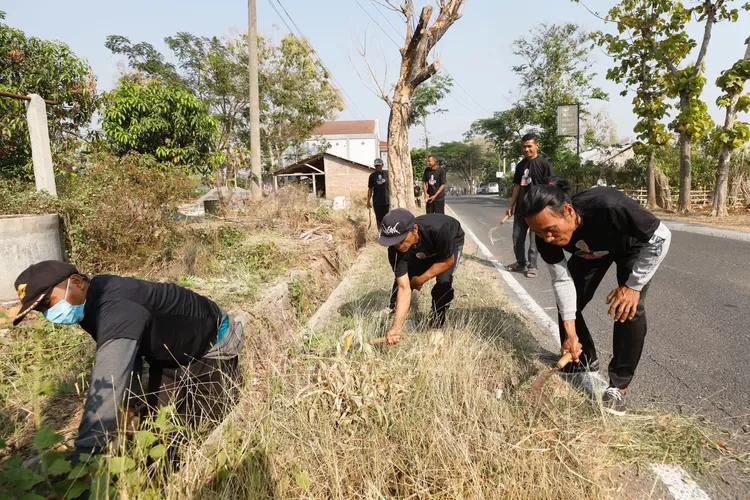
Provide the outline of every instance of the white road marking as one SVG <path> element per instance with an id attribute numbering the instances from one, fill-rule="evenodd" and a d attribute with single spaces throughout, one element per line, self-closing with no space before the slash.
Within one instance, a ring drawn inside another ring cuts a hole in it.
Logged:
<path id="1" fill-rule="evenodd" d="M 663 482 L 673 497 L 677 500 L 710 500 L 710 498 L 689 476 L 682 468 L 676 466 L 664 464 L 652 464 L 651 469 Z"/>
<path id="2" fill-rule="evenodd" d="M 523 310 L 533 316 L 550 334 L 551 339 L 543 339 L 547 341 L 553 340 L 553 344 L 560 348 L 558 326 L 545 311 L 530 295 L 525 289 L 505 267 L 504 265 L 495 259 L 492 253 L 476 236 L 457 215 L 455 211 L 451 210 L 454 218 L 459 221 L 465 233 L 472 239 L 488 261 L 492 263 L 496 270 L 521 301 Z M 675 500 L 710 500 L 709 496 L 693 481 L 685 470 L 679 467 L 665 464 L 652 464 L 651 469 L 662 481 Z M 597 385 L 607 387 L 609 383 L 597 372 L 589 372 L 593 380 L 589 380 L 593 389 Z"/>

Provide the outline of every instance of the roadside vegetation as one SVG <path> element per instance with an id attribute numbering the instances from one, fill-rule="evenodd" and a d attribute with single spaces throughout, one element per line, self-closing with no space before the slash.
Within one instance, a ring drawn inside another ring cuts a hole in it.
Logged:
<path id="1" fill-rule="evenodd" d="M 87 376 L 85 359 L 91 360 L 91 342 L 76 328 L 53 328 L 40 321 L 6 332 L 0 347 L 3 351 L 3 432 L 7 441 L 0 478 L 0 491 L 33 491 L 50 498 L 76 498 L 73 493 L 98 491 L 96 498 L 300 498 L 406 497 L 471 498 L 617 498 L 623 483 L 646 494 L 658 485 L 647 471 L 649 463 L 673 463 L 704 474 L 737 457 L 722 432 L 692 418 L 641 408 L 626 420 L 610 417 L 592 400 L 556 377 L 545 385 L 549 405 L 531 390 L 531 381 L 546 368 L 540 359 L 547 359 L 512 304 L 507 301 L 487 263 L 468 252 L 456 280 L 457 295 L 446 332 L 427 331 L 421 317 L 430 309 L 428 292 L 418 293 L 407 336 L 397 347 L 372 347 L 366 340 L 383 335 L 391 318 L 383 310 L 391 280 L 384 251 L 370 246 L 359 257 L 367 260 L 354 292 L 317 332 L 304 329 L 304 321 L 336 283 L 298 277 L 285 282 L 294 315 L 281 320 L 270 308 L 263 319 L 267 326 L 248 332 L 252 337 L 243 361 L 244 381 L 236 408 L 225 421 L 190 430 L 180 427 L 167 409 L 113 446 L 110 455 L 74 469 L 60 462 L 59 448 L 74 434 Z M 217 253 L 199 262 L 230 266 L 247 258 L 246 251 L 257 252 L 256 236 L 234 228 L 216 231 Z M 244 274 L 215 281 L 198 267 L 180 279 L 212 296 L 224 286 L 234 286 L 248 277 Z M 13 467 L 37 456 L 45 466 L 35 470 Z M 269 201 L 269 208 L 290 206 L 292 199 Z M 259 315 L 241 294 L 235 303 Z M 302 298 L 310 303 L 306 312 L 297 308 Z M 348 223 L 335 222 L 330 221 L 346 233 Z"/>

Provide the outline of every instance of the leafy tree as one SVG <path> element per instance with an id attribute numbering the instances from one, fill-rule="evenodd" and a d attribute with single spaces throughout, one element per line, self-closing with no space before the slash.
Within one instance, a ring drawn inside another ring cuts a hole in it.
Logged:
<path id="1" fill-rule="evenodd" d="M 670 16 L 660 31 L 663 35 L 662 40 L 653 42 L 661 54 L 662 60 L 669 70 L 669 96 L 679 98 L 679 114 L 670 125 L 680 136 L 680 195 L 678 203 L 678 211 L 690 211 L 691 174 L 691 150 L 693 141 L 699 139 L 709 131 L 713 123 L 707 112 L 707 105 L 699 99 L 705 84 L 704 70 L 707 51 L 714 25 L 723 20 L 737 22 L 739 10 L 730 8 L 731 0 L 703 0 L 693 8 L 685 8 L 681 3 L 668 0 L 660 0 L 661 9 Z M 691 50 L 699 44 L 687 36 L 686 27 L 692 16 L 697 16 L 699 22 L 704 22 L 704 32 L 697 58 L 694 63 L 680 69 L 679 64 L 689 55 Z M 750 8 L 750 4 L 744 4 L 745 9 Z"/>
<path id="2" fill-rule="evenodd" d="M 56 160 L 60 153 L 76 149 L 81 139 L 80 131 L 89 124 L 96 107 L 97 95 L 95 78 L 88 63 L 74 54 L 67 45 L 54 41 L 49 41 L 27 36 L 21 31 L 0 22 L 0 90 L 21 95 L 37 94 L 45 99 L 57 101 L 58 105 L 47 105 L 47 112 L 51 146 Z M 24 101 L 8 98 L 0 98 L 0 176 L 8 177 L 31 176 L 31 149 L 26 123 Z M 4 13 L 0 12 L 0 21 L 5 18 Z"/>
<path id="3" fill-rule="evenodd" d="M 140 74 L 151 77 L 158 77 L 175 84 L 181 83 L 181 78 L 177 73 L 174 65 L 166 61 L 163 55 L 150 44 L 146 42 L 142 42 L 134 44 L 126 37 L 119 35 L 111 35 L 106 38 L 105 47 L 115 54 L 125 55 L 128 59 L 129 66 Z"/>
<path id="4" fill-rule="evenodd" d="M 616 145 L 618 144 L 617 129 L 615 124 L 606 110 L 602 110 L 595 113 L 590 114 L 586 117 L 582 126 L 582 146 L 583 150 L 598 149 Z"/>
<path id="5" fill-rule="evenodd" d="M 714 136 L 721 145 L 719 151 L 713 202 L 712 216 L 719 217 L 726 215 L 726 205 L 730 163 L 733 150 L 743 146 L 746 142 L 750 141 L 750 127 L 747 122 L 736 121 L 737 113 L 750 111 L 750 96 L 743 92 L 745 85 L 750 76 L 750 37 L 746 41 L 747 47 L 744 57 L 727 70 L 717 79 L 716 84 L 724 93 L 717 100 L 717 105 L 726 108 L 726 115 L 724 125 Z"/>
<path id="6" fill-rule="evenodd" d="M 249 99 L 247 42 L 246 35 L 230 40 L 214 37 L 199 37 L 183 31 L 164 40 L 179 63 L 178 68 L 165 62 L 164 56 L 147 43 L 132 44 L 127 38 L 115 35 L 108 37 L 107 47 L 128 57 L 131 68 L 142 73 L 178 83 L 208 105 L 211 113 L 220 125 L 220 133 L 216 137 L 215 149 L 222 151 L 225 158 L 224 172 L 228 175 L 240 166 L 249 153 Z M 272 169 L 277 168 L 288 152 L 298 153 L 300 144 L 324 121 L 332 119 L 343 107 L 343 103 L 327 72 L 306 42 L 289 34 L 277 46 L 259 38 L 259 75 L 263 155 L 266 166 Z"/>
<path id="7" fill-rule="evenodd" d="M 417 148 L 412 148 L 411 151 L 411 160 L 413 172 L 413 176 L 415 180 L 421 179 L 427 164 L 427 158 L 428 154 L 425 149 Z"/>
<path id="8" fill-rule="evenodd" d="M 275 169 L 283 160 L 286 153 L 292 151 L 292 160 L 301 160 L 295 152 L 299 151 L 300 144 L 323 122 L 334 118 L 343 108 L 343 101 L 338 91 L 331 82 L 331 76 L 318 59 L 314 57 L 314 51 L 306 41 L 289 35 L 277 46 L 263 42 L 260 49 L 263 57 L 260 69 L 261 103 L 261 135 L 266 148 L 265 154 L 268 165 Z"/>
<path id="9" fill-rule="evenodd" d="M 568 23 L 563 25 L 554 25 L 541 24 L 539 28 L 531 31 L 531 37 L 518 39 L 513 44 L 514 54 L 520 57 L 523 62 L 513 67 L 513 71 L 521 78 L 521 105 L 529 117 L 529 125 L 539 128 L 541 151 L 555 164 L 564 156 L 560 150 L 566 149 L 567 138 L 557 136 L 557 105 L 573 104 L 580 103 L 584 114 L 586 104 L 591 100 L 607 100 L 607 95 L 602 90 L 592 85 L 593 78 L 596 74 L 591 71 L 592 63 L 590 57 L 591 37 L 576 24 Z"/>
<path id="10" fill-rule="evenodd" d="M 216 37 L 200 37 L 184 32 L 179 32 L 173 37 L 166 37 L 165 41 L 179 62 L 181 84 L 188 89 L 203 102 L 219 125 L 219 132 L 216 136 L 215 150 L 222 152 L 224 161 L 223 167 L 214 172 L 216 184 L 220 186 L 228 185 L 227 179 L 236 179 L 238 171 L 247 164 L 250 155 L 249 142 L 243 135 L 249 121 L 249 90 L 247 45 L 245 39 L 226 40 Z"/>
<path id="11" fill-rule="evenodd" d="M 447 142 L 433 148 L 432 153 L 438 156 L 442 165 L 446 168 L 446 172 L 459 176 L 469 187 L 471 193 L 475 193 L 479 182 L 487 180 L 495 175 L 497 164 L 497 157 L 490 149 L 481 144 L 469 142 Z"/>
<path id="12" fill-rule="evenodd" d="M 429 80 L 419 85 L 414 92 L 412 96 L 408 122 L 410 127 L 421 124 L 424 128 L 425 140 L 425 150 L 429 150 L 429 140 L 427 124 L 427 119 L 429 115 L 442 114 L 448 110 L 438 107 L 439 103 L 449 94 L 453 85 L 453 80 L 448 74 L 438 73 Z"/>
<path id="13" fill-rule="evenodd" d="M 677 98 L 679 113 L 670 124 L 671 128 L 679 134 L 680 154 L 680 194 L 678 204 L 678 211 L 688 211 L 690 207 L 692 156 L 692 144 L 706 134 L 713 124 L 707 112 L 707 106 L 700 98 L 705 82 L 704 72 L 705 60 L 714 25 L 723 20 L 736 21 L 738 17 L 738 9 L 729 8 L 733 0 L 701 0 L 699 4 L 691 8 L 687 8 L 678 0 L 654 0 L 651 9 L 653 13 L 650 27 L 640 32 L 661 65 L 667 69 L 666 88 L 669 97 Z M 701 44 L 687 35 L 686 27 L 694 15 L 704 26 Z M 695 61 L 681 68 L 682 64 L 696 47 L 700 48 Z"/>
<path id="14" fill-rule="evenodd" d="M 103 109 L 102 127 L 108 140 L 117 154 L 123 155 L 131 151 L 153 155 L 157 160 L 188 168 L 203 175 L 211 170 L 212 151 L 216 141 L 217 125 L 208 113 L 206 106 L 188 91 L 183 88 L 154 79 L 142 82 L 121 80 L 117 88 L 105 96 L 105 105 Z"/>
<path id="15" fill-rule="evenodd" d="M 517 105 L 508 110 L 496 112 L 492 117 L 478 120 L 472 123 L 470 130 L 465 135 L 465 139 L 470 140 L 476 137 L 481 137 L 490 141 L 502 157 L 510 161 L 514 161 L 522 156 L 521 141 L 523 134 L 534 130 L 528 128 L 531 120 L 529 110 Z"/>
<path id="16" fill-rule="evenodd" d="M 666 74 L 652 39 L 652 33 L 662 22 L 661 10 L 657 9 L 653 0 L 622 0 L 619 4 L 612 8 L 607 15 L 606 19 L 616 23 L 618 34 L 595 33 L 594 37 L 598 44 L 606 48 L 615 63 L 607 72 L 608 79 L 626 86 L 621 95 L 633 94 L 633 109 L 638 118 L 635 129 L 638 141 L 635 153 L 648 155 L 646 175 L 647 183 L 647 203 L 650 208 L 656 208 L 656 152 L 667 144 L 671 135 L 667 131 L 663 121 L 670 107 L 666 100 L 667 87 Z"/>

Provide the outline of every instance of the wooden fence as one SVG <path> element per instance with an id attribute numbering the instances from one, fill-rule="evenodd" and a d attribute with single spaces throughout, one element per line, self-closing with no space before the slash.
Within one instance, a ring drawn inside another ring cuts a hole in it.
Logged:
<path id="1" fill-rule="evenodd" d="M 691 190 L 691 204 L 694 205 L 702 206 L 711 205 L 713 198 L 713 192 L 706 189 L 699 189 L 697 190 Z M 647 204 L 647 189 L 621 189 L 620 191 L 634 199 L 640 204 L 644 206 Z M 741 196 L 737 197 L 730 196 L 728 200 L 728 206 L 741 206 L 747 203 L 743 200 Z M 679 196 L 679 190 L 673 190 L 672 199 L 673 203 L 677 204 Z"/>

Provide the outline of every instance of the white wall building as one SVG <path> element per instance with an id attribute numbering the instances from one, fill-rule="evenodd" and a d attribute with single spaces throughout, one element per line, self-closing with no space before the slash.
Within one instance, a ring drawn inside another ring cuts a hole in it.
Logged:
<path id="1" fill-rule="evenodd" d="M 379 126 L 379 120 L 360 120 L 358 121 L 340 121 L 326 122 L 313 132 L 310 139 L 303 142 L 302 148 L 307 151 L 319 151 L 324 143 L 328 145 L 327 153 L 364 165 L 373 166 L 374 160 L 381 157 Z"/>

